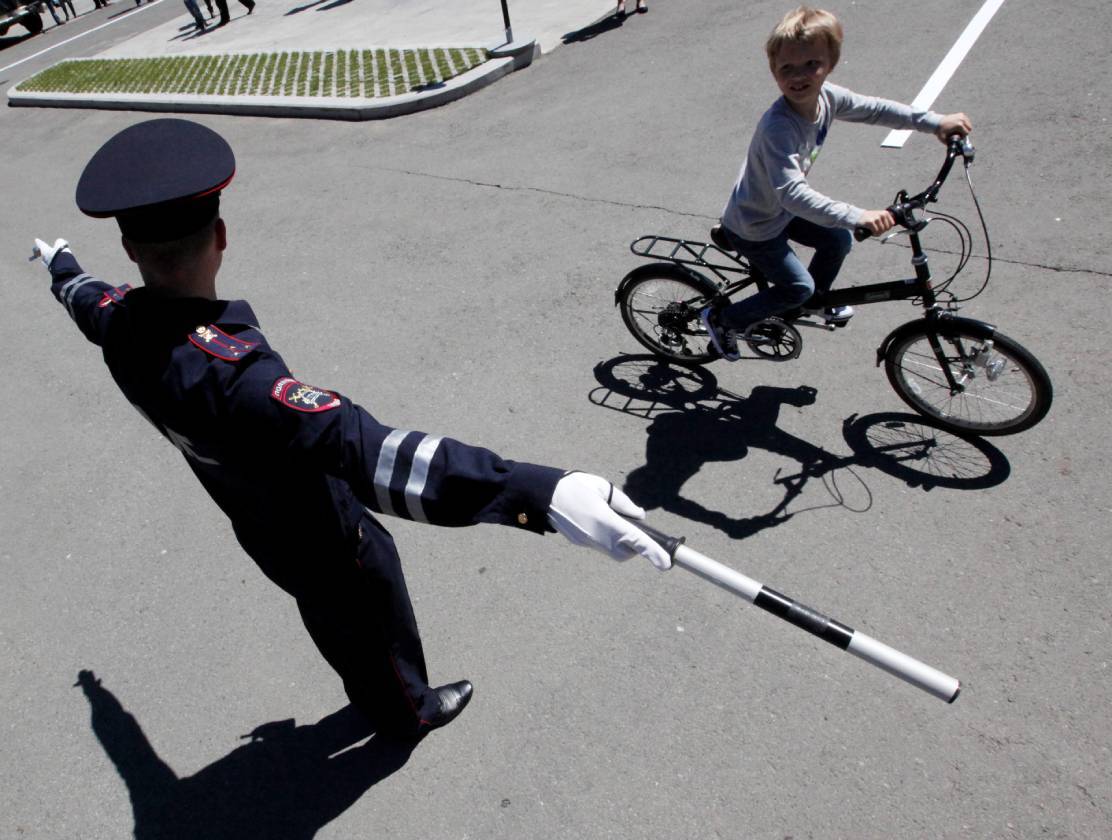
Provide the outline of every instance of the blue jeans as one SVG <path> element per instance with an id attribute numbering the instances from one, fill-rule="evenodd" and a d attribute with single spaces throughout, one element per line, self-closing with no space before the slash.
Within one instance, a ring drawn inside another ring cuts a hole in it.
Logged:
<path id="1" fill-rule="evenodd" d="M 768 281 L 768 287 L 757 294 L 728 306 L 718 314 L 719 322 L 725 327 L 741 331 L 756 321 L 799 307 L 817 292 L 821 294 L 829 290 L 852 246 L 852 235 L 847 229 L 826 227 L 795 217 L 778 237 L 768 240 L 758 241 L 746 240 L 724 228 L 728 240 L 739 253 L 748 259 L 751 265 L 760 270 Z M 815 250 L 809 266 L 805 269 L 789 244 L 790 240 Z"/>
<path id="2" fill-rule="evenodd" d="M 199 30 L 205 30 L 205 22 L 203 17 L 201 14 L 196 0 L 184 0 L 184 4 L 193 17 Z"/>

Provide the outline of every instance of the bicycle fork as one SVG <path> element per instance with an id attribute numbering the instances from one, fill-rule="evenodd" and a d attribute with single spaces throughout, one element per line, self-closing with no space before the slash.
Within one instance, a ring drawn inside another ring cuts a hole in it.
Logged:
<path id="1" fill-rule="evenodd" d="M 996 326 L 982 321 L 956 316 L 947 311 L 929 309 L 924 318 L 905 323 L 888 335 L 877 350 L 876 365 L 880 366 L 886 359 L 891 345 L 906 334 L 922 330 L 940 367 L 952 394 L 962 393 L 965 389 L 965 382 L 973 372 L 972 367 L 982 367 L 989 381 L 995 381 L 1007 363 L 1000 357 L 993 358 L 993 338 L 996 332 Z M 963 362 L 960 379 L 955 375 L 942 343 L 942 338 L 952 338 Z M 967 354 L 962 341 L 963 336 L 983 341 L 982 347 L 971 357 Z"/>

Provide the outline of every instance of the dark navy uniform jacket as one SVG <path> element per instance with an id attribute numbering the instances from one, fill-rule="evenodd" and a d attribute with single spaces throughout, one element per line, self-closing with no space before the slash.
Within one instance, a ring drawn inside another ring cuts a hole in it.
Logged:
<path id="1" fill-rule="evenodd" d="M 201 483 L 232 522 L 238 541 L 272 579 L 294 595 L 312 587 L 312 557 L 320 552 L 351 551 L 367 511 L 445 526 L 460 526 L 483 522 L 511 525 L 539 533 L 549 530 L 547 512 L 556 483 L 564 472 L 548 467 L 504 460 L 493 452 L 447 438 L 385 426 L 343 395 L 299 382 L 264 337 L 247 302 L 166 297 L 146 288 L 114 287 L 83 272 L 71 253 L 57 254 L 51 266 L 53 293 L 88 339 L 101 347 L 110 372 L 128 400 L 181 451 Z M 307 559 L 305 564 L 288 562 L 292 552 Z"/>

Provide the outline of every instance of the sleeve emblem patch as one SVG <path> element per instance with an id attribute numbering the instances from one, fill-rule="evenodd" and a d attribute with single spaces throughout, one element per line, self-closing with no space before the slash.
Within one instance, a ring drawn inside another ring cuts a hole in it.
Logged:
<path id="1" fill-rule="evenodd" d="M 215 325 L 197 326 L 189 338 L 190 342 L 211 355 L 226 361 L 238 361 L 258 346 L 258 342 L 244 341 L 221 330 Z"/>
<path id="2" fill-rule="evenodd" d="M 124 297 L 133 287 L 129 284 L 110 289 L 105 292 L 98 304 L 98 308 L 104 308 L 113 303 L 119 303 L 123 301 Z"/>
<path id="3" fill-rule="evenodd" d="M 284 377 L 277 380 L 272 387 L 271 395 L 273 399 L 290 408 L 307 413 L 316 413 L 330 410 L 340 406 L 341 401 L 335 393 L 310 386 L 288 377 Z"/>

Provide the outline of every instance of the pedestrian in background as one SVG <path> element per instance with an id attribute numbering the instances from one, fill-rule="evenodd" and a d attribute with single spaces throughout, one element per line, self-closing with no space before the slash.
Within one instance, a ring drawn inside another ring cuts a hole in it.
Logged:
<path id="1" fill-rule="evenodd" d="M 72 3 L 72 0 L 57 0 L 61 9 L 62 9 L 66 16 L 67 22 L 71 17 L 76 19 L 77 15 Z"/>
<path id="2" fill-rule="evenodd" d="M 196 0 L 184 0 L 185 5 L 195 20 L 197 31 L 201 32 L 205 31 L 206 27 L 205 21 L 201 13 Z"/>
<path id="3" fill-rule="evenodd" d="M 222 26 L 227 24 L 230 20 L 230 14 L 227 0 L 215 0 L 217 7 L 220 12 L 220 20 L 217 26 Z M 248 16 L 252 13 L 255 6 L 254 0 L 239 0 L 240 3 L 248 9 Z"/>
<path id="4" fill-rule="evenodd" d="M 626 15 L 626 0 L 618 0 L 617 7 L 614 14 L 615 17 L 622 18 Z M 647 6 L 644 0 L 637 0 L 637 4 L 635 10 L 638 13 L 643 13 L 647 12 Z"/>
<path id="5" fill-rule="evenodd" d="M 53 18 L 56 25 L 62 25 L 65 21 L 64 19 L 60 19 L 56 10 L 56 4 L 59 0 L 45 0 L 45 4 Z"/>

